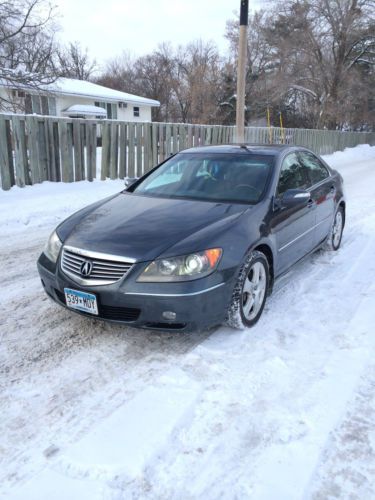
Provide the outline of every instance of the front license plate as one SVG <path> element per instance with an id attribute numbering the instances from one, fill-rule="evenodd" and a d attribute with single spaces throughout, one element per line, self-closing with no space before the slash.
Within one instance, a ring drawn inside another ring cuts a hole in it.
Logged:
<path id="1" fill-rule="evenodd" d="M 97 300 L 95 295 L 88 293 L 70 289 L 68 288 L 64 288 L 66 304 L 69 308 L 75 309 L 96 315 L 98 315 Z"/>

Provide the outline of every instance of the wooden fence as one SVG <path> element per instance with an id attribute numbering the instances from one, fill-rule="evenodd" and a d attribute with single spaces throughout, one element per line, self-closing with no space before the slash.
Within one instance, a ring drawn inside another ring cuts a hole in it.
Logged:
<path id="1" fill-rule="evenodd" d="M 0 114 L 0 179 L 2 189 L 7 190 L 14 185 L 21 187 L 45 181 L 71 182 L 85 179 L 91 181 L 100 175 L 101 180 L 140 176 L 172 154 L 189 147 L 216 144 L 232 143 L 235 139 L 235 126 L 119 122 L 115 120 L 92 120 L 74 119 L 29 115 Z M 245 133 L 245 141 L 249 143 L 285 143 L 305 146 L 320 154 L 328 154 L 335 151 L 365 143 L 375 145 L 375 133 L 349 132 L 296 129 L 263 128 L 247 127 Z"/>

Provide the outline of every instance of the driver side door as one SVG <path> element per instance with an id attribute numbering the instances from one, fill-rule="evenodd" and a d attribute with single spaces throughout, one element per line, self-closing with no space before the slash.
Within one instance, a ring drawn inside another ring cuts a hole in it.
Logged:
<path id="1" fill-rule="evenodd" d="M 310 183 L 307 170 L 300 161 L 297 153 L 293 152 L 288 154 L 282 161 L 277 187 L 274 199 L 274 208 L 271 226 L 271 230 L 275 238 L 277 253 L 277 274 L 286 270 L 308 253 L 314 248 L 314 238 L 315 212 L 316 204 L 312 199 L 308 199 L 306 202 L 293 207 L 284 207 L 282 201 L 282 197 L 285 192 L 290 189 L 308 189 Z"/>

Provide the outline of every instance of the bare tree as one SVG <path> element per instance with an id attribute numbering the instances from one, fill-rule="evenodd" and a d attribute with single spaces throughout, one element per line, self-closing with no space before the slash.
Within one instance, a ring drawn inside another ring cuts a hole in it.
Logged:
<path id="1" fill-rule="evenodd" d="M 55 80 L 55 73 L 52 55 L 54 51 L 54 34 L 56 27 L 53 22 L 53 9 L 43 0 L 15 0 L 11 1 L 0 1 L 0 76 L 2 83 L 12 89 L 28 87 L 37 90 L 42 86 Z M 0 107 L 14 106 L 13 102 L 3 94 L 0 99 Z"/>
<path id="2" fill-rule="evenodd" d="M 262 93 L 272 110 L 286 114 L 286 123 L 301 126 L 339 128 L 352 127 L 359 128 L 361 121 L 359 112 L 354 113 L 353 109 L 361 109 L 366 114 L 363 104 L 371 105 L 370 97 L 372 85 L 369 77 L 375 61 L 375 0 L 285 0 L 281 1 L 268 2 L 271 7 L 268 11 L 256 14 L 252 20 L 249 38 L 248 103 L 252 117 L 263 110 L 257 108 L 257 103 L 262 106 Z M 227 29 L 227 36 L 232 44 L 232 53 L 235 57 L 236 26 L 229 22 Z"/>
<path id="3" fill-rule="evenodd" d="M 98 69 L 96 60 L 91 60 L 88 53 L 88 49 L 83 50 L 78 42 L 71 43 L 70 42 L 67 47 L 62 47 L 57 50 L 57 54 L 58 74 L 61 76 L 83 80 L 89 80 Z"/>

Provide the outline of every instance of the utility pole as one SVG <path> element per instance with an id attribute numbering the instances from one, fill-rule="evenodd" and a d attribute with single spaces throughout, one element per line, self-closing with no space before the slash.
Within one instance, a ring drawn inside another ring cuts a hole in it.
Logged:
<path id="1" fill-rule="evenodd" d="M 244 143 L 244 131 L 245 109 L 245 90 L 246 70 L 247 48 L 248 11 L 248 0 L 241 0 L 240 11 L 240 20 L 239 39 L 238 54 L 237 77 L 237 88 L 236 111 L 236 142 L 240 143 Z"/>

